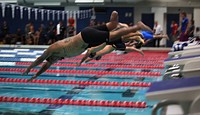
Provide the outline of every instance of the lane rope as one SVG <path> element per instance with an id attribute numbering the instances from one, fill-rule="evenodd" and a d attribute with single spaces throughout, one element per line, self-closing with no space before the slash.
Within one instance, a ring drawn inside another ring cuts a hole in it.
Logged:
<path id="1" fill-rule="evenodd" d="M 58 80 L 42 79 L 34 79 L 29 83 L 37 83 L 44 84 L 42 83 L 49 84 L 64 84 L 79 85 L 91 85 L 106 86 L 124 86 L 128 87 L 126 86 L 137 87 L 149 87 L 151 84 L 151 82 L 119 82 L 103 81 L 90 81 L 74 80 Z M 27 81 L 28 79 L 12 78 L 0 78 L 0 82 L 8 82 L 27 83 Z"/>
<path id="2" fill-rule="evenodd" d="M 20 97 L 12 97 L 0 96 L 0 102 L 9 102 L 22 103 L 26 103 L 43 104 L 56 104 L 67 105 L 71 105 L 88 106 L 95 106 L 112 107 L 121 107 L 138 108 L 146 108 L 147 106 L 146 102 L 142 101 L 144 102 L 140 102 L 124 101 L 116 101 L 100 100 L 81 100 L 67 99 L 63 100 L 63 99 L 44 98 L 36 98 Z"/>
<path id="3" fill-rule="evenodd" d="M 112 64 L 102 64 L 104 65 L 98 64 L 81 64 L 83 65 L 79 67 L 101 67 L 116 68 L 139 68 L 154 69 L 164 69 L 164 66 L 156 65 L 126 65 Z M 60 63 L 56 63 L 52 65 L 54 66 L 58 66 L 71 67 L 76 67 L 76 64 L 66 64 Z M 23 65 L 24 66 L 32 64 L 29 62 L 16 62 L 16 65 L 21 65 L 19 66 Z"/>
<path id="4" fill-rule="evenodd" d="M 47 72 L 45 73 L 54 73 L 69 74 L 91 74 L 106 75 L 121 75 L 121 76 L 125 75 L 129 75 L 144 76 L 153 76 L 160 77 L 161 75 L 161 73 L 159 72 L 140 72 L 124 71 L 103 71 L 87 70 L 56 70 L 50 69 L 45 71 Z M 0 72 L 6 72 L 21 73 L 25 71 L 25 69 L 17 68 L 0 68 Z M 29 72 L 36 72 L 39 70 L 35 69 L 33 69 Z"/>

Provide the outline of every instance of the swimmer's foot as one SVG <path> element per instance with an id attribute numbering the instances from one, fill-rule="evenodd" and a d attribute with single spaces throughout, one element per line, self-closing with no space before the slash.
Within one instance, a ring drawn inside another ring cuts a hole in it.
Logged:
<path id="1" fill-rule="evenodd" d="M 140 43 L 141 41 L 143 45 L 145 42 L 143 41 L 145 40 L 140 37 L 139 39 Z"/>
<path id="2" fill-rule="evenodd" d="M 153 32 L 153 30 L 142 22 L 140 20 L 137 24 L 141 30 L 143 30 Z"/>
<path id="3" fill-rule="evenodd" d="M 163 38 L 166 38 L 168 41 L 169 39 L 168 35 L 163 35 Z"/>
<path id="4" fill-rule="evenodd" d="M 22 76 L 27 75 L 29 75 L 27 74 L 31 71 L 28 69 L 26 69 L 26 71 L 22 73 Z"/>

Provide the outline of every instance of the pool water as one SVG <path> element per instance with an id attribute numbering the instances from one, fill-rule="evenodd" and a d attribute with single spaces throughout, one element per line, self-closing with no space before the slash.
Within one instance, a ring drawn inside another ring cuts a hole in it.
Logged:
<path id="1" fill-rule="evenodd" d="M 8 102 L 0 102 L 0 114 L 7 115 L 77 115 L 147 115 L 151 114 L 152 106 L 158 102 L 149 101 L 145 98 L 145 94 L 148 88 L 149 87 L 131 86 L 122 86 L 94 85 L 72 84 L 61 84 L 53 83 L 49 84 L 43 83 L 10 82 L 9 82 L 0 82 L 0 96 L 13 97 L 43 98 L 65 99 L 82 100 L 96 100 L 119 101 L 146 102 L 147 105 L 146 108 L 126 107 L 114 107 L 92 106 L 71 105 L 53 104 L 41 104 L 30 103 Z M 66 80 L 81 81 L 118 82 L 118 83 L 125 82 L 144 82 L 149 83 L 161 80 L 164 70 L 163 60 L 167 58 L 167 51 L 144 51 L 145 56 L 141 56 L 137 53 L 119 54 L 113 53 L 103 56 L 102 60 L 96 61 L 92 61 L 79 67 L 76 66 L 76 63 L 80 60 L 83 55 L 72 58 L 62 60 L 55 64 L 50 67 L 48 71 L 39 76 L 37 79 L 50 80 Z M 43 49 L 0 49 L 0 78 L 10 78 L 27 79 L 31 77 L 36 72 L 32 71 L 28 76 L 21 76 L 21 71 L 28 67 L 32 61 L 43 53 Z M 38 70 L 41 66 L 41 65 L 33 69 Z"/>

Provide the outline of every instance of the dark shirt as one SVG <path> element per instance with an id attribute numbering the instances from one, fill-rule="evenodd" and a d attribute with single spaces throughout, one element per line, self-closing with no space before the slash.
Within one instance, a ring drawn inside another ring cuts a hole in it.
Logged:
<path id="1" fill-rule="evenodd" d="M 188 36 L 191 37 L 195 36 L 194 35 L 194 32 L 195 26 L 193 25 L 192 24 L 189 28 L 188 32 Z"/>
<path id="2" fill-rule="evenodd" d="M 69 26 L 67 27 L 68 37 L 70 37 L 74 35 L 75 28 L 73 27 L 75 26 Z"/>

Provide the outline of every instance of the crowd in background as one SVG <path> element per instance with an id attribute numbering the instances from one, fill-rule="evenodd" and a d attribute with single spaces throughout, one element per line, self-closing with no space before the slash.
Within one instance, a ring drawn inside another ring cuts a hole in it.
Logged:
<path id="1" fill-rule="evenodd" d="M 199 38 L 200 37 L 200 33 L 199 29 L 200 29 L 199 27 L 195 27 L 194 23 L 195 21 L 193 19 L 189 20 L 187 16 L 186 12 L 181 12 L 180 17 L 181 15 L 181 22 L 179 27 L 176 21 L 175 23 L 174 19 L 171 24 L 171 37 L 172 41 L 177 41 L 175 40 L 184 41 L 188 41 L 188 38 L 191 37 L 195 37 Z"/>
<path id="2" fill-rule="evenodd" d="M 170 40 L 173 42 L 177 41 L 178 40 L 182 42 L 187 41 L 190 37 L 194 37 L 198 38 L 200 37 L 200 33 L 199 29 L 200 29 L 199 27 L 195 27 L 194 22 L 194 20 L 193 19 L 189 20 L 187 17 L 187 16 L 186 12 L 181 12 L 180 14 L 181 20 L 180 25 L 174 20 L 172 21 L 170 26 L 171 28 L 171 32 L 169 36 Z M 163 29 L 161 25 L 157 23 L 159 22 L 157 21 L 155 21 L 153 29 L 154 30 L 154 34 L 159 35 L 159 34 L 163 34 Z M 162 38 L 158 39 L 156 39 L 152 40 L 154 48 L 155 47 L 159 47 L 160 45 L 160 41 Z"/>
<path id="3" fill-rule="evenodd" d="M 59 40 L 63 39 L 67 37 L 74 36 L 72 35 L 76 34 L 75 28 L 73 23 L 68 23 L 67 27 L 61 20 L 58 24 L 54 24 L 54 23 L 50 21 L 48 25 L 46 27 L 44 24 L 40 24 L 39 28 L 37 29 L 35 29 L 34 24 L 31 22 L 25 25 L 24 30 L 23 32 L 20 28 L 17 29 L 15 33 L 10 33 L 9 28 L 10 30 L 10 28 L 5 20 L 3 22 L 0 27 L 1 31 L 0 32 L 0 44 L 15 44 L 34 45 L 48 45 L 53 43 Z"/>
<path id="4" fill-rule="evenodd" d="M 64 24 L 61 20 L 58 24 L 54 24 L 54 23 L 50 21 L 48 25 L 40 24 L 39 28 L 35 30 L 34 24 L 31 22 L 25 25 L 24 29 L 24 33 L 19 27 L 16 31 L 16 33 L 12 33 L 12 35 L 9 31 L 9 27 L 6 21 L 3 21 L 0 27 L 0 44 L 17 44 L 36 45 L 48 45 L 60 40 L 64 39 L 64 38 L 72 36 L 76 34 L 76 30 L 74 26 L 74 20 L 68 20 L 68 25 Z M 185 12 L 181 12 L 181 20 L 180 27 L 177 22 L 173 21 L 172 20 L 171 27 L 171 31 L 170 38 L 173 42 L 177 40 L 183 41 L 187 41 L 189 37 L 200 36 L 200 30 L 199 32 L 200 27 L 196 27 L 195 29 L 194 20 L 189 21 Z M 163 34 L 163 30 L 162 26 L 157 22 L 159 21 L 155 21 L 153 29 L 154 30 L 154 34 Z M 104 22 L 98 22 L 94 20 L 90 20 L 89 26 L 99 25 L 103 25 L 106 23 Z M 155 47 L 159 47 L 160 45 L 160 41 L 162 38 L 158 39 L 156 39 L 152 40 L 154 48 Z M 133 23 L 130 23 L 129 26 L 133 26 Z"/>

